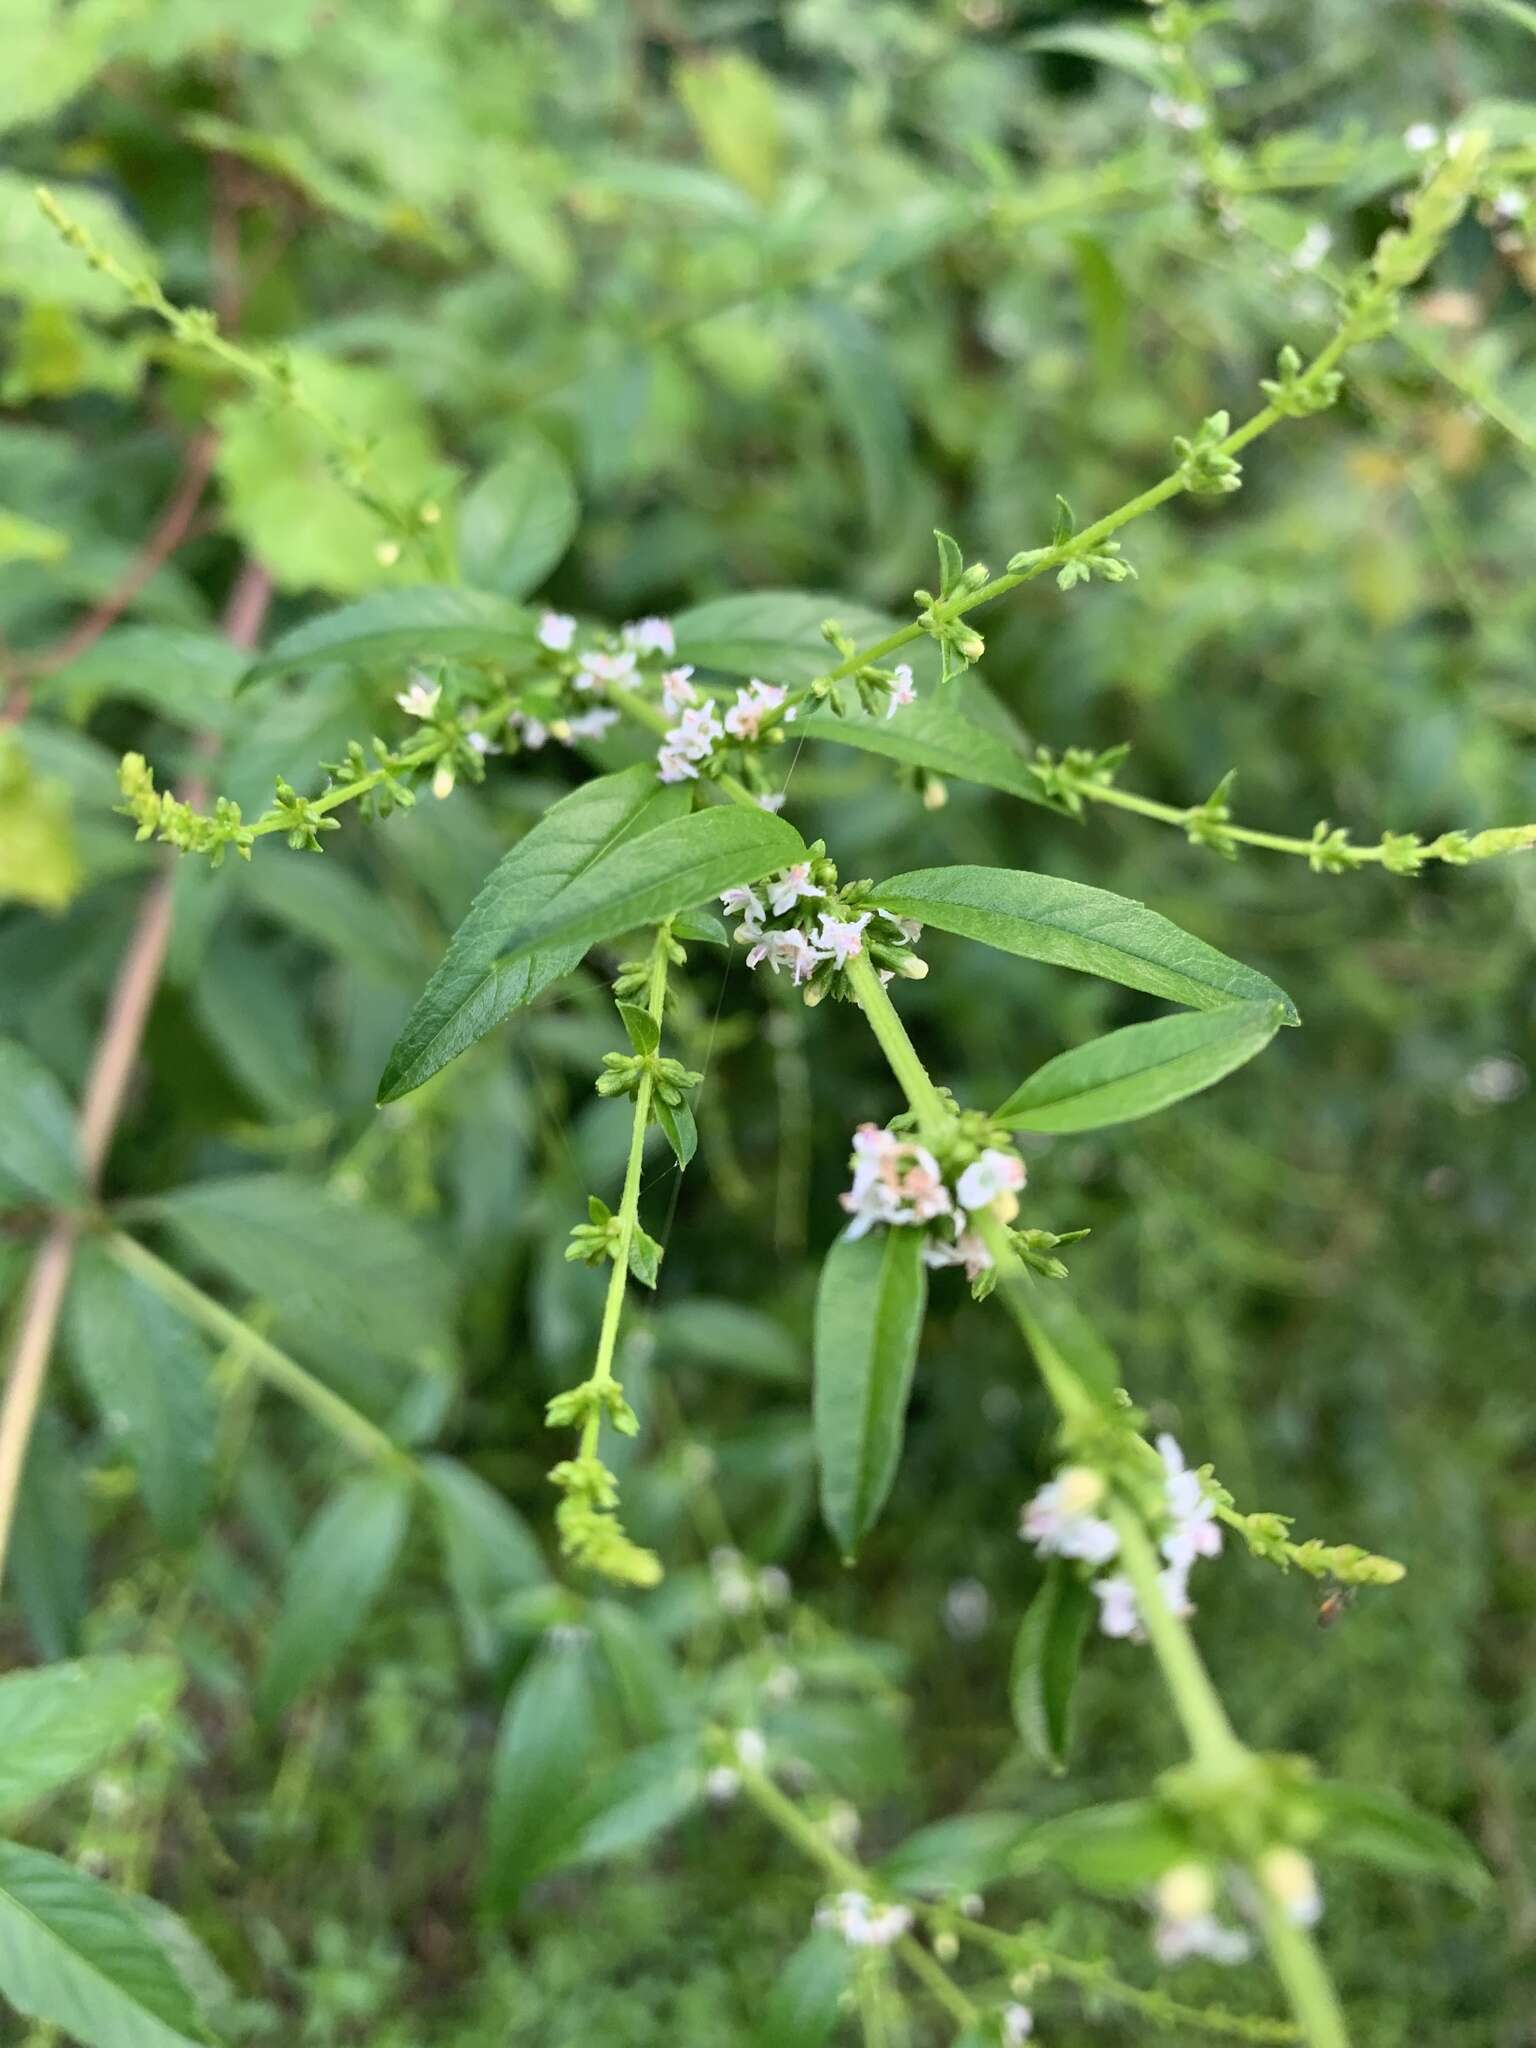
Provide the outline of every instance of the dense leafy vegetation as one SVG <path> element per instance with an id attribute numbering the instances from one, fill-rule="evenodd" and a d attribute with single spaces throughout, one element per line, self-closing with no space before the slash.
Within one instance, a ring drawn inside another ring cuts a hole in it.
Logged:
<path id="1" fill-rule="evenodd" d="M 1530 698 L 1536 13 L 1514 0 L 1467 6 L 681 5 L 18 0 L 0 101 L 0 690 L 0 1642 L 0 1990 L 26 2043 L 801 2044 L 1197 2039 L 1514 2046 L 1528 2022 L 1533 1930 L 1528 1409 L 1536 771 Z"/>

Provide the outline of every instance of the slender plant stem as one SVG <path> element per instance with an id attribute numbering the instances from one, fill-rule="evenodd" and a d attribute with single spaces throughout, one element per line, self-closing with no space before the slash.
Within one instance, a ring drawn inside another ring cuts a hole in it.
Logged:
<path id="1" fill-rule="evenodd" d="M 1249 1757 L 1236 1735 L 1189 1632 L 1163 1596 L 1158 1559 L 1141 1516 L 1125 1502 L 1112 1501 L 1105 1511 L 1120 1540 L 1119 1562 L 1134 1587 L 1142 1622 L 1193 1757 L 1214 1769 L 1244 1767 Z"/>
<path id="2" fill-rule="evenodd" d="M 119 1231 L 107 1234 L 104 1247 L 123 1269 L 144 1281 L 158 1295 L 227 1346 L 239 1346 L 243 1357 L 259 1377 L 294 1399 L 357 1454 L 371 1461 L 410 1465 L 411 1459 L 386 1433 L 287 1354 L 133 1238 Z"/>
<path id="3" fill-rule="evenodd" d="M 654 1088 L 654 1073 L 649 1067 L 642 1073 L 635 1095 L 630 1146 L 618 1217 L 618 1228 L 591 1382 L 597 1388 L 613 1383 L 613 1363 L 621 1322 L 629 1269 L 629 1257 L 637 1226 L 644 1146 Z M 646 1010 L 659 1027 L 663 1019 L 669 958 L 669 927 L 664 925 L 656 930 Z M 583 1425 L 580 1454 L 585 1458 L 596 1455 L 602 1415 L 601 1405 L 594 1404 Z"/>
<path id="4" fill-rule="evenodd" d="M 1294 1921 L 1281 1904 L 1270 1896 L 1261 1879 L 1254 1879 L 1259 1901 L 1260 1923 L 1270 1958 L 1309 2048 L 1349 2048 L 1347 2022 L 1325 1964 L 1310 1933 Z"/>
<path id="5" fill-rule="evenodd" d="M 848 960 L 845 970 L 860 1007 L 923 1131 L 937 1131 L 950 1121 L 950 1115 L 868 955 L 863 950 Z"/>

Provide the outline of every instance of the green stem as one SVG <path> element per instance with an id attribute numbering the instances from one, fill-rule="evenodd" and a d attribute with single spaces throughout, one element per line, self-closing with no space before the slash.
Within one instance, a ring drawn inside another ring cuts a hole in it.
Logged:
<path id="1" fill-rule="evenodd" d="M 1105 1511 L 1120 1540 L 1119 1564 L 1134 1587 L 1142 1623 L 1194 1759 L 1217 1770 L 1245 1766 L 1248 1754 L 1237 1738 L 1187 1627 L 1169 1606 L 1161 1590 L 1159 1561 L 1140 1514 L 1124 1501 L 1112 1500 Z"/>
<path id="2" fill-rule="evenodd" d="M 373 1461 L 410 1465 L 412 1460 L 387 1434 L 289 1356 L 133 1238 L 114 1231 L 104 1238 L 105 1249 L 124 1269 L 140 1278 L 159 1296 L 226 1345 L 238 1346 L 242 1356 L 262 1379 L 297 1401 L 360 1456 Z"/>
<path id="3" fill-rule="evenodd" d="M 629 1256 L 637 1224 L 644 1146 L 654 1087 L 654 1072 L 648 1068 L 642 1075 L 636 1091 L 629 1153 L 618 1215 L 618 1231 L 591 1381 L 596 1388 L 610 1385 L 614 1380 L 613 1363 L 622 1316 L 629 1269 Z M 669 926 L 658 927 L 653 951 L 647 1002 L 648 1013 L 659 1026 L 662 1021 L 669 959 Z M 595 1456 L 601 1425 L 601 1407 L 595 1404 L 583 1425 L 580 1449 L 583 1458 Z"/>
<path id="4" fill-rule="evenodd" d="M 1269 1956 L 1309 2048 L 1349 2048 L 1347 2023 L 1329 1975 L 1310 1933 L 1296 1924 L 1282 1906 L 1268 1894 L 1261 1877 L 1255 1874 L 1254 1883 L 1259 1896 L 1261 1925 Z"/>
<path id="5" fill-rule="evenodd" d="M 862 951 L 848 960 L 845 971 L 861 1008 L 923 1132 L 939 1131 L 952 1119 L 868 955 Z"/>

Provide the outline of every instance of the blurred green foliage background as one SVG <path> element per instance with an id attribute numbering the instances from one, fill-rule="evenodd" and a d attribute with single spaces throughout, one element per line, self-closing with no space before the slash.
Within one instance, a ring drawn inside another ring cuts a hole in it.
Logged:
<path id="1" fill-rule="evenodd" d="M 1536 14 L 1512 0 L 1246 0 L 1215 11 L 1192 47 L 1218 121 L 1191 132 L 1151 111 L 1165 85 L 1138 6 L 431 1 L 8 0 L 0 189 L 0 622 L 11 695 L 0 750 L 0 1022 L 78 1092 L 126 929 L 160 857 L 111 814 L 122 748 L 256 804 L 392 717 L 388 687 L 335 670 L 233 702 L 217 618 L 245 560 L 271 573 L 273 626 L 403 577 L 308 429 L 145 321 L 59 243 L 33 204 L 38 180 L 178 301 L 214 305 L 250 345 L 290 344 L 307 384 L 369 433 L 392 488 L 443 494 L 513 449 L 544 465 L 548 602 L 617 619 L 751 588 L 805 588 L 900 615 L 931 568 L 936 523 L 990 563 L 1048 537 L 1056 491 L 1088 519 L 1164 471 L 1169 438 L 1221 405 L 1241 415 L 1279 347 L 1330 331 L 1324 272 L 1366 250 L 1414 169 L 1405 128 L 1461 120 L 1536 150 Z M 1486 1909 L 1356 1872 L 1332 1885 L 1324 1935 L 1365 2048 L 1529 2044 L 1536 1943 L 1532 1360 L 1536 863 L 1335 879 L 1256 854 L 1230 866 L 1152 822 L 1096 814 L 1081 826 L 956 781 L 937 810 L 884 762 L 810 745 L 795 759 L 790 805 L 853 874 L 955 859 L 1051 870 L 1144 899 L 1290 989 L 1306 1023 L 1220 1091 L 1144 1125 L 1030 1145 L 1031 1200 L 1055 1229 L 1091 1225 L 1069 1284 L 1115 1339 L 1135 1396 L 1251 1505 L 1405 1560 L 1409 1577 L 1319 1633 L 1316 1586 L 1229 1557 L 1206 1575 L 1197 1630 L 1245 1735 L 1402 1790 L 1471 1833 L 1499 1879 Z M 469 1659 L 425 1541 L 332 1685 L 274 1726 L 248 1704 L 287 1557 L 337 1469 L 333 1447 L 245 1382 L 218 1410 L 205 1490 L 175 1530 L 146 1514 L 78 1313 L 37 1441 L 3 1642 L 11 1659 L 173 1642 L 192 1674 L 177 1732 L 48 1825 L 47 1842 L 165 1900 L 197 1933 L 228 2039 L 401 2047 L 748 2042 L 767 1986 L 806 1928 L 816 1883 L 749 1814 L 710 1809 L 618 1865 L 558 1873 L 508 1917 L 474 1909 L 489 1750 L 501 1694 L 554 1610 L 536 1587 L 501 1602 L 483 1658 Z M 590 1089 L 612 1034 L 600 977 L 589 970 L 404 1104 L 372 1108 L 382 1056 L 483 873 L 581 767 L 550 751 L 372 829 L 352 820 L 317 862 L 268 842 L 251 865 L 178 874 L 172 951 L 107 1192 L 137 1203 L 216 1177 L 281 1171 L 330 1204 L 284 1235 L 182 1219 L 178 1249 L 360 1406 L 452 1451 L 508 1497 L 549 1550 L 543 1401 L 584 1369 L 598 1282 L 561 1256 L 587 1186 L 613 1191 L 627 1119 Z M 815 1522 L 806 1393 L 808 1309 L 854 1122 L 896 1107 L 871 1043 L 833 1006 L 808 1014 L 698 948 L 681 1018 L 686 1058 L 705 1065 L 700 1166 L 647 1196 L 666 1272 L 625 1364 L 648 1424 L 625 1481 L 631 1526 L 668 1564 L 664 1589 L 630 1605 L 645 1641 L 694 1664 L 711 1656 L 701 1445 L 739 1547 L 793 1576 L 796 1655 L 825 1678 L 798 1739 L 865 1816 L 866 1847 L 968 1804 L 1048 1812 L 1137 1789 L 1177 1748 L 1139 1653 L 1100 1644 L 1085 1675 L 1078 1765 L 1057 1783 L 1019 1754 L 1004 1696 L 1010 1638 L 1036 1579 L 1015 1514 L 1049 1465 L 1047 1408 L 1000 1321 L 936 1298 L 897 1493 L 854 1574 Z M 1338 411 L 1266 438 L 1235 501 L 1184 500 L 1125 536 L 1138 581 L 1060 595 L 1045 581 L 989 615 L 985 679 L 1032 741 L 1132 748 L 1128 784 L 1185 805 L 1236 766 L 1236 815 L 1273 831 L 1469 828 L 1536 818 L 1534 253 L 1512 222 L 1467 221 L 1394 338 L 1361 353 Z M 1150 1012 L 1125 992 L 940 939 L 901 1006 L 938 1079 L 986 1103 L 1060 1048 Z M 1015 1891 L 1064 1941 L 1151 1982 L 1142 1919 L 1036 1880 Z M 1042 1998 L 1042 2040 L 1140 2040 L 1147 2022 Z M 118 603 L 167 507 L 205 456 L 209 473 L 163 561 Z M 1192 1965 L 1177 1989 L 1264 2010 L 1265 1984 Z M 21 1287 L 30 1224 L 0 1222 L 0 1299 Z"/>

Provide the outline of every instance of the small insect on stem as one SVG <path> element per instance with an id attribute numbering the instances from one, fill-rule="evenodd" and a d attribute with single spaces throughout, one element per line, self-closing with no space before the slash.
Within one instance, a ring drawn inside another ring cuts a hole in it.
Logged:
<path id="1" fill-rule="evenodd" d="M 1353 1602 L 1359 1589 L 1353 1585 L 1335 1583 L 1328 1585 L 1317 1611 L 1317 1626 L 1322 1629 L 1332 1629 L 1341 1621 L 1347 1609 Z"/>

